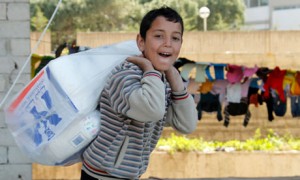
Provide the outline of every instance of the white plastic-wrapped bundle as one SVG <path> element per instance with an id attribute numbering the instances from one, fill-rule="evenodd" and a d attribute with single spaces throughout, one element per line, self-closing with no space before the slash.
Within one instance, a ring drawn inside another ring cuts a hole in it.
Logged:
<path id="1" fill-rule="evenodd" d="M 78 53 L 66 56 L 63 56 L 49 62 L 26 86 L 21 92 L 6 105 L 5 110 L 6 122 L 15 139 L 17 144 L 23 152 L 35 162 L 47 165 L 69 165 L 80 161 L 80 155 L 83 149 L 94 139 L 98 132 L 100 127 L 100 113 L 95 110 L 102 89 L 111 70 L 118 64 L 125 60 L 127 57 L 140 54 L 135 41 L 127 41 L 119 43 L 101 47 Z"/>

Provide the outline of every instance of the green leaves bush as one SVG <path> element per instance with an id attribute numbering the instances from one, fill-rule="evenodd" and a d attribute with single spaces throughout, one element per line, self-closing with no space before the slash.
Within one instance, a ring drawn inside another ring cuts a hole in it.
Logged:
<path id="1" fill-rule="evenodd" d="M 185 136 L 178 136 L 174 134 L 167 138 L 161 138 L 157 145 L 157 150 L 163 150 L 167 151 L 171 153 L 178 152 L 192 152 L 190 151 L 199 152 L 206 152 L 223 151 L 227 152 L 234 151 L 266 151 L 270 152 L 275 151 L 289 151 L 293 150 L 300 151 L 300 139 L 289 135 L 280 136 L 271 129 L 267 133 L 266 137 L 262 137 L 260 129 L 257 129 L 253 137 L 244 141 L 232 140 L 224 142 L 218 141 L 206 141 L 201 138 L 189 138 Z"/>

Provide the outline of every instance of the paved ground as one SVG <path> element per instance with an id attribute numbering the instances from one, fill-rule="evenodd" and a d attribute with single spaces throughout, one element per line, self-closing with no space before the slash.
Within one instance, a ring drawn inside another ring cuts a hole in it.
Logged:
<path id="1" fill-rule="evenodd" d="M 200 178 L 184 179 L 168 179 L 152 178 L 147 179 L 150 180 L 300 180 L 300 177 L 298 176 L 296 177 L 276 177 L 260 178 L 235 178 L 237 177 L 232 178 L 228 177 L 230 178 Z"/>

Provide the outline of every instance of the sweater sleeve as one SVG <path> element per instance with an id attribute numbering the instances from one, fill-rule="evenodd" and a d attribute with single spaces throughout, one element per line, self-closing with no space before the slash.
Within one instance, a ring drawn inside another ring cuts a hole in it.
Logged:
<path id="1" fill-rule="evenodd" d="M 103 102 L 103 106 L 110 106 L 114 111 L 120 115 L 123 115 L 138 121 L 144 122 L 157 121 L 163 118 L 165 111 L 165 85 L 161 79 L 162 76 L 160 72 L 154 70 L 145 72 L 143 73 L 140 68 L 135 65 L 131 63 L 125 62 L 124 64 L 117 68 L 113 71 L 109 81 L 107 85 L 106 85 L 108 93 L 102 95 L 107 96 L 107 102 Z"/>
<path id="2" fill-rule="evenodd" d="M 197 117 L 196 105 L 191 95 L 187 93 L 186 89 L 181 92 L 172 92 L 172 97 L 171 106 L 169 106 L 167 114 L 167 125 L 171 126 L 178 131 L 182 133 L 186 134 L 190 133 L 196 129 L 198 120 Z"/>
<path id="3" fill-rule="evenodd" d="M 140 83 L 141 83 L 141 86 L 132 91 L 129 97 L 129 103 L 130 107 L 126 114 L 128 116 L 138 121 L 144 122 L 157 121 L 163 119 L 165 112 L 165 85 L 161 79 L 161 74 L 157 71 L 149 71 L 144 73 Z"/>

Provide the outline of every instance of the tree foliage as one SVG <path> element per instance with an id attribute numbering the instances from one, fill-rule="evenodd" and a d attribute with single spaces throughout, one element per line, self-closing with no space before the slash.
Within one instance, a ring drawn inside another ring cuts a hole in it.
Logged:
<path id="1" fill-rule="evenodd" d="M 244 22 L 244 16 L 243 18 L 244 10 L 244 3 L 240 0 L 228 0 L 224 1 L 220 0 L 211 0 L 207 2 L 207 7 L 209 7 L 211 12 L 211 16 L 207 20 L 213 23 L 208 23 L 208 29 L 215 30 L 238 30 Z"/>
<path id="2" fill-rule="evenodd" d="M 87 32 L 92 31 L 110 31 L 137 32 L 139 28 L 139 24 L 144 14 L 151 9 L 167 5 L 177 10 L 183 18 L 186 31 L 198 31 L 203 29 L 203 21 L 199 16 L 199 9 L 203 6 L 207 6 L 211 12 L 207 20 L 208 30 L 212 31 L 231 30 L 239 30 L 244 20 L 243 18 L 244 6 L 243 0 L 174 0 L 166 0 L 162 2 L 161 0 L 70 0 L 63 0 L 61 5 L 50 27 L 51 33 L 55 36 L 52 40 L 57 41 L 60 39 L 66 39 L 75 38 L 76 32 L 81 31 Z M 49 20 L 56 6 L 58 1 L 40 0 L 31 0 L 31 30 L 36 31 L 41 31 L 46 26 L 45 19 Z"/>
<path id="3" fill-rule="evenodd" d="M 35 6 L 33 10 L 34 12 L 35 10 L 35 17 L 34 15 L 31 19 L 31 29 L 34 31 L 40 32 L 43 31 L 44 28 L 47 24 L 48 20 L 44 15 L 39 6 Z"/>

